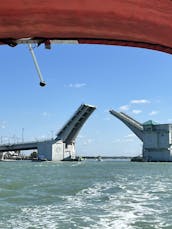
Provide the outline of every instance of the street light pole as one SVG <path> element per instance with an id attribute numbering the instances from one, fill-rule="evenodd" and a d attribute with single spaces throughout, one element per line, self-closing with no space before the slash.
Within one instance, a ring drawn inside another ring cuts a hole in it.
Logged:
<path id="1" fill-rule="evenodd" d="M 22 144 L 24 141 L 24 128 L 22 128 Z"/>

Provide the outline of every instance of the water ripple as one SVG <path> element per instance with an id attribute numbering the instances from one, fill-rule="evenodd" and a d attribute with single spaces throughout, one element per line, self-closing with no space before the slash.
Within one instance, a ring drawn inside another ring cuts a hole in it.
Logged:
<path id="1" fill-rule="evenodd" d="M 113 229 L 147 229 L 172 228 L 172 185 L 171 181 L 172 175 L 172 169 L 171 164 L 150 163 L 108 162 L 99 163 L 87 162 L 77 164 L 63 163 L 45 163 L 38 165 L 20 162 L 22 163 L 15 164 L 11 167 L 3 164 L 0 169 L 1 174 L 0 181 L 0 228 L 6 229 L 11 228 L 16 229 L 43 228 L 62 229 L 85 228 L 102 229 L 106 228 Z M 18 173 L 19 168 L 23 173 Z M 16 176 L 11 176 L 12 172 Z"/>

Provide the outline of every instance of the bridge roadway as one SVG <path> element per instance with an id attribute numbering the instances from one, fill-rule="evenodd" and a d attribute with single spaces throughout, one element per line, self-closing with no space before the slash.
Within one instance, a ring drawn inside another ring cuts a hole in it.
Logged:
<path id="1" fill-rule="evenodd" d="M 40 143 L 52 141 L 53 140 L 46 140 L 42 141 L 36 141 L 32 142 L 18 143 L 10 144 L 0 145 L 0 152 L 14 151 L 21 150 L 28 150 L 37 149 L 38 145 L 38 143 Z"/>

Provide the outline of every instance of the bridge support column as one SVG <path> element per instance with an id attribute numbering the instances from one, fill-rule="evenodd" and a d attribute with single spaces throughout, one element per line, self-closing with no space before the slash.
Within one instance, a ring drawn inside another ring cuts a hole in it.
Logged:
<path id="1" fill-rule="evenodd" d="M 67 145 L 60 140 L 58 141 L 51 140 L 53 141 L 47 141 L 38 143 L 38 148 L 37 146 L 38 152 L 38 157 L 43 157 L 50 161 L 60 161 L 64 159 L 69 157 L 74 158 L 75 158 L 75 151 L 74 144 Z"/>

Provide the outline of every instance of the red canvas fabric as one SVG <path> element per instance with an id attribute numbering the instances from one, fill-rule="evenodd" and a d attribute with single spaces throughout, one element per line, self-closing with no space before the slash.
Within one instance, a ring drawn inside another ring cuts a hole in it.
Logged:
<path id="1" fill-rule="evenodd" d="M 14 40 L 22 38 L 34 38 L 57 39 L 74 39 L 79 41 L 79 43 L 89 43 L 106 44 L 130 46 L 149 48 L 169 53 L 172 53 L 172 0 L 123 0 L 125 1 L 119 0 L 6 0 L 0 2 L 0 34 L 1 44 L 4 44 L 3 40 L 10 39 Z"/>

